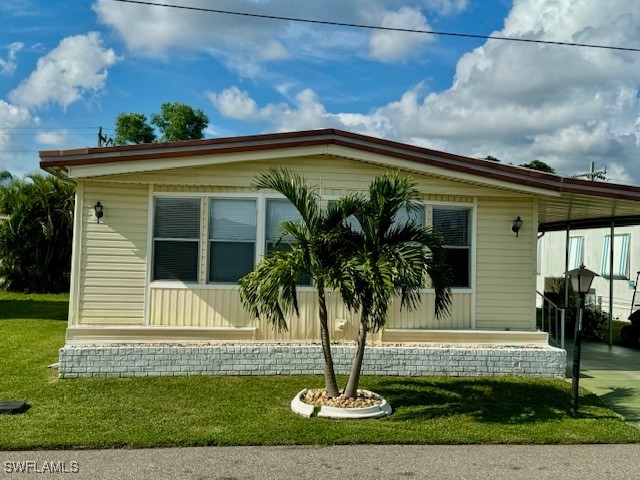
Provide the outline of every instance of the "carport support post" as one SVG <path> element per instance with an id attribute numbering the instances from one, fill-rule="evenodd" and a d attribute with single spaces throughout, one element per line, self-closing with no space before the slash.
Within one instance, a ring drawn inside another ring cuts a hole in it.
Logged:
<path id="1" fill-rule="evenodd" d="M 580 365 L 581 353 L 582 320 L 583 315 L 584 295 L 583 293 L 579 293 L 577 303 L 577 318 L 575 331 L 573 367 L 572 374 L 572 402 L 574 415 L 577 415 L 578 410 L 579 388 Z"/>
<path id="2" fill-rule="evenodd" d="M 610 254 L 609 271 L 610 275 L 609 276 L 609 343 L 610 348 L 613 344 L 613 327 L 612 323 L 613 317 L 613 276 L 614 254 L 614 241 L 615 221 L 612 217 L 611 223 L 610 236 L 610 249 L 609 256 Z"/>

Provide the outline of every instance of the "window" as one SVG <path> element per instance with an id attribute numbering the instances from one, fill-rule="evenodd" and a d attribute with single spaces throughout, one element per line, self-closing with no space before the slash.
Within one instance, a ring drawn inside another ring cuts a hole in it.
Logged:
<path id="1" fill-rule="evenodd" d="M 413 210 L 409 213 L 405 208 L 401 208 L 396 214 L 394 221 L 394 224 L 398 225 L 407 223 L 412 220 L 418 227 L 424 227 L 424 206 L 420 205 Z"/>
<path id="2" fill-rule="evenodd" d="M 198 261 L 200 226 L 200 198 L 155 198 L 154 227 L 154 245 L 153 280 L 177 280 L 187 282 L 198 282 Z"/>
<path id="3" fill-rule="evenodd" d="M 281 222 L 286 221 L 296 222 L 301 220 L 300 212 L 287 200 L 283 199 L 268 199 L 266 203 L 266 221 L 265 244 L 265 251 L 267 254 L 276 250 L 283 251 L 291 248 L 294 239 L 290 236 L 284 236 L 276 248 L 276 241 L 281 237 L 282 232 L 279 226 Z M 303 275 L 298 278 L 297 284 L 307 286 L 311 285 L 311 279 L 308 275 Z"/>
<path id="4" fill-rule="evenodd" d="M 276 249 L 283 251 L 291 248 L 293 237 L 284 236 L 276 248 L 276 243 L 282 233 L 279 226 L 282 221 L 300 221 L 300 214 L 288 200 L 280 198 L 211 195 L 200 197 L 159 196 L 154 198 L 153 229 L 153 252 L 151 281 L 178 281 L 188 283 L 236 284 L 245 275 L 253 269 L 258 259 Z M 449 205 L 419 205 L 410 215 L 403 208 L 397 214 L 393 224 L 400 225 L 412 219 L 419 226 L 428 225 L 428 219 L 432 217 L 432 226 L 443 234 L 448 261 L 454 273 L 453 287 L 471 287 L 471 208 Z M 300 285 L 311 286 L 311 279 L 306 275 L 297 280 Z M 203 210 L 208 204 L 208 213 Z"/>
<path id="5" fill-rule="evenodd" d="M 470 287 L 471 272 L 471 209 L 467 208 L 438 206 L 433 206 L 433 228 L 440 232 L 444 239 L 444 245 L 446 252 L 447 261 L 452 270 L 453 276 L 452 287 Z"/>
<path id="6" fill-rule="evenodd" d="M 257 225 L 257 207 L 255 199 L 211 199 L 209 213 L 209 282 L 235 283 L 252 270 L 255 264 L 256 235 Z"/>
<path id="7" fill-rule="evenodd" d="M 288 200 L 280 199 L 268 199 L 266 207 L 266 242 L 265 249 L 266 253 L 270 253 L 276 249 L 275 244 L 282 232 L 279 227 L 280 223 L 284 221 L 299 221 L 301 218 L 299 213 L 295 207 Z M 281 239 L 280 245 L 277 249 L 284 250 L 293 242 L 293 237 L 286 236 Z"/>
<path id="8" fill-rule="evenodd" d="M 625 234 L 623 235 L 615 235 L 614 238 L 613 279 L 629 279 L 629 241 L 630 235 Z M 604 278 L 611 279 L 610 270 L 610 248 L 611 236 L 607 234 L 604 239 L 601 274 Z"/>
<path id="9" fill-rule="evenodd" d="M 570 237 L 568 246 L 569 252 L 569 260 L 568 269 L 570 270 L 578 268 L 584 263 L 584 237 L 581 236 L 577 237 Z"/>

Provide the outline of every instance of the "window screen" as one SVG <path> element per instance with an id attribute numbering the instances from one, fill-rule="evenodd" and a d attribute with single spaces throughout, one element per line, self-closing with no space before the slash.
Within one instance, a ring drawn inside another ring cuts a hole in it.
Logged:
<path id="1" fill-rule="evenodd" d="M 177 280 L 187 282 L 198 282 L 198 259 L 200 224 L 200 198 L 155 198 L 154 207 L 154 229 L 153 280 Z"/>
<path id="2" fill-rule="evenodd" d="M 446 257 L 453 274 L 452 287 L 470 287 L 471 257 L 471 209 L 467 208 L 462 208 L 433 206 L 433 228 L 440 232 L 444 239 L 444 245 L 446 252 Z"/>
<path id="3" fill-rule="evenodd" d="M 237 282 L 253 269 L 255 261 L 256 231 L 257 219 L 257 207 L 255 199 L 212 199 L 210 203 L 209 234 L 209 282 L 232 283 Z"/>

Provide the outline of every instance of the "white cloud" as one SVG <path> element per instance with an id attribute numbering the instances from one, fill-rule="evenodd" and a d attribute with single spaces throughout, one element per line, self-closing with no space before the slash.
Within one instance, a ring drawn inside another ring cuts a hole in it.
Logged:
<path id="1" fill-rule="evenodd" d="M 15 60 L 16 60 L 17 54 L 24 46 L 24 44 L 20 42 L 12 42 L 8 47 L 8 51 L 6 59 L 0 58 L 0 75 L 10 75 L 14 73 L 17 67 Z"/>
<path id="2" fill-rule="evenodd" d="M 40 144 L 61 149 L 67 144 L 67 138 L 68 134 L 67 130 L 63 129 L 64 130 L 52 131 L 42 131 L 37 133 L 36 139 Z"/>
<path id="3" fill-rule="evenodd" d="M 340 58 L 364 57 L 371 51 L 372 58 L 388 62 L 402 58 L 430 39 L 427 35 L 390 33 L 325 25 L 315 25 L 177 8 L 118 3 L 107 0 L 95 0 L 93 7 L 101 21 L 120 35 L 130 51 L 142 56 L 166 57 L 176 50 L 207 53 L 221 60 L 230 68 L 244 76 L 256 76 L 265 62 L 305 58 Z M 187 4 L 193 8 L 211 9 L 345 23 L 357 23 L 423 29 L 428 27 L 424 14 L 445 15 L 458 13 L 467 8 L 467 0 L 422 0 L 408 8 L 406 0 L 325 0 L 321 2 L 301 2 L 297 0 L 219 0 L 214 5 L 208 0 L 192 0 Z M 178 0 L 164 0 L 166 5 L 184 5 Z"/>
<path id="4" fill-rule="evenodd" d="M 0 99 L 0 170 L 7 170 L 16 174 L 20 174 L 26 171 L 18 160 L 17 152 L 26 149 L 15 142 L 15 133 L 24 127 L 32 125 L 38 122 L 38 119 L 33 117 L 26 108 L 14 105 Z"/>
<path id="5" fill-rule="evenodd" d="M 637 163 L 640 156 L 640 58 L 637 54 L 597 49 L 526 44 L 489 40 L 481 47 L 465 55 L 459 60 L 451 87 L 441 92 L 430 92 L 422 83 L 413 87 L 396 100 L 366 114 L 351 112 L 331 113 L 311 90 L 302 90 L 294 99 L 282 104 L 258 105 L 247 92 L 236 93 L 235 100 L 245 106 L 246 119 L 265 123 L 265 130 L 298 130 L 304 128 L 335 127 L 407 142 L 427 147 L 478 157 L 493 155 L 508 163 L 518 164 L 537 159 L 550 163 L 560 173 L 569 175 L 588 170 L 591 160 L 601 168 L 607 166 L 611 180 L 640 183 L 640 170 Z M 505 29 L 497 34 L 516 37 L 640 47 L 640 2 L 610 0 L 604 10 L 590 0 L 563 2 L 552 0 L 517 0 L 505 23 Z M 224 116 L 232 102 L 219 102 L 215 105 Z"/>
<path id="6" fill-rule="evenodd" d="M 74 36 L 63 39 L 58 46 L 39 59 L 35 71 L 13 91 L 9 95 L 10 100 L 16 104 L 29 107 L 38 107 L 51 103 L 58 103 L 64 108 L 81 98 L 85 92 L 98 92 L 104 88 L 107 75 L 107 69 L 115 64 L 119 59 L 112 49 L 103 48 L 101 37 L 97 32 L 91 32 L 85 35 Z"/>
<path id="7" fill-rule="evenodd" d="M 429 34 L 396 32 L 395 31 L 377 30 L 371 35 L 370 42 L 370 53 L 372 57 L 383 62 L 393 62 L 401 60 L 409 56 L 420 54 L 420 47 L 428 42 L 433 41 L 433 36 Z M 407 7 L 403 7 L 395 12 L 386 12 L 381 23 L 382 27 L 416 30 L 429 30 L 431 29 L 422 13 L 418 10 Z"/>
<path id="8" fill-rule="evenodd" d="M 425 0 L 424 2 L 425 6 L 443 15 L 448 15 L 463 12 L 468 6 L 467 0 Z"/>

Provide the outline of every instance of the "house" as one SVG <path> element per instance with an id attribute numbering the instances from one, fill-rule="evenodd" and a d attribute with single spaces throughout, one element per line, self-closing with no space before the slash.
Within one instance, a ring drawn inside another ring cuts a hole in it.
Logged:
<path id="1" fill-rule="evenodd" d="M 472 375 L 515 374 L 564 377 L 566 352 L 549 346 L 547 334 L 536 329 L 537 232 L 563 229 L 566 222 L 623 216 L 640 220 L 640 188 L 575 180 L 484 160 L 480 160 L 332 129 L 309 131 L 167 143 L 40 152 L 41 168 L 76 185 L 76 196 L 69 320 L 65 346 L 60 353 L 60 376 L 179 374 L 321 373 L 316 297 L 312 285 L 300 286 L 300 318 L 292 318 L 288 332 L 275 332 L 272 327 L 251 317 L 241 305 L 236 282 L 271 248 L 280 220 L 298 218 L 289 203 L 275 194 L 253 191 L 252 180 L 271 166 L 283 166 L 302 174 L 309 182 L 318 185 L 327 201 L 349 192 L 365 190 L 374 177 L 388 170 L 404 172 L 415 179 L 422 194 L 421 221 L 442 231 L 455 277 L 451 315 L 442 319 L 433 318 L 433 291 L 425 289 L 421 307 L 412 312 L 392 310 L 386 328 L 373 336 L 363 373 Z M 330 325 L 338 371 L 346 371 L 358 320 L 330 293 Z M 95 215 L 99 204 L 102 216 Z"/>
<path id="2" fill-rule="evenodd" d="M 591 290 L 591 300 L 607 312 L 611 311 L 614 319 L 627 319 L 632 312 L 640 308 L 640 291 L 635 291 L 640 266 L 640 225 L 625 225 L 619 221 L 614 224 L 613 233 L 610 224 L 596 228 L 576 228 L 570 225 L 569 231 L 548 232 L 539 239 L 538 291 L 543 292 L 549 279 L 561 277 L 565 271 L 577 268 L 582 264 L 599 275 L 594 280 Z M 613 270 L 611 266 L 611 258 L 613 258 Z M 613 257 L 610 252 L 613 246 Z M 615 239 L 611 246 L 611 238 Z"/>

